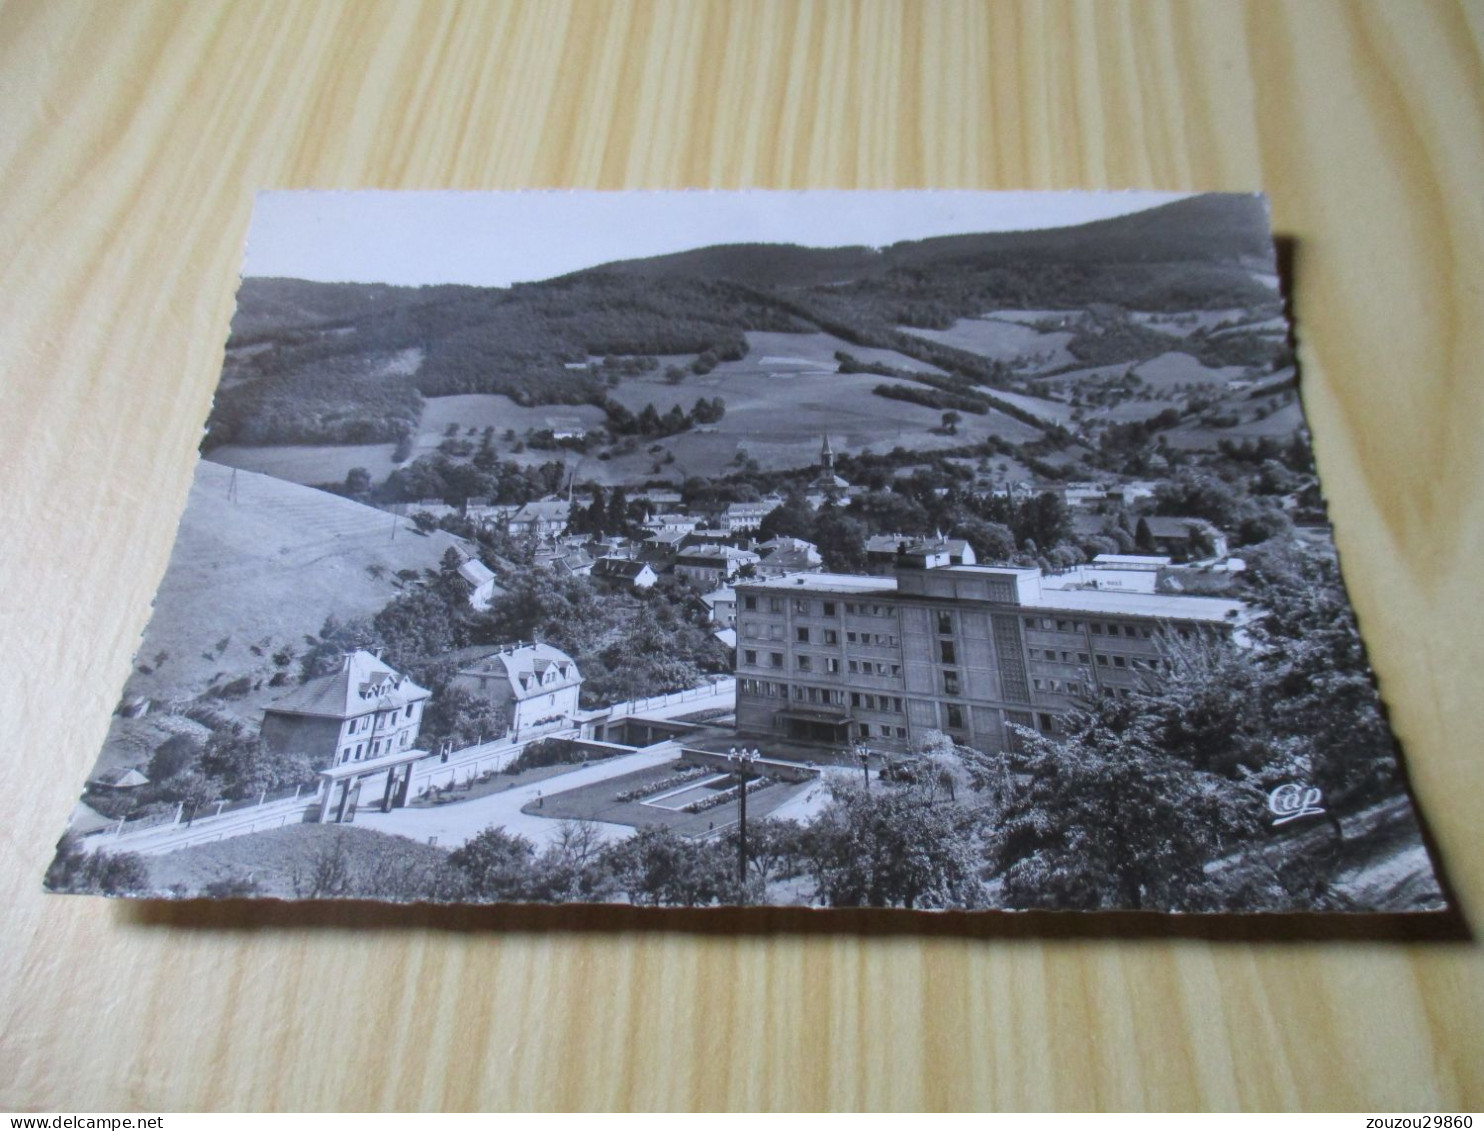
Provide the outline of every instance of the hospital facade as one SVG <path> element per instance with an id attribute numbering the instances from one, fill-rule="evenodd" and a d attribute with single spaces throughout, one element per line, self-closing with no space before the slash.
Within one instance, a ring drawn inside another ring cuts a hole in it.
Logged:
<path id="1" fill-rule="evenodd" d="M 1250 613 L 1245 603 L 1228 599 L 1059 587 L 1035 568 L 960 565 L 929 569 L 899 568 L 893 577 L 827 573 L 737 582 L 737 727 L 741 731 L 830 746 L 861 744 L 882 750 L 907 749 L 929 731 L 942 731 L 963 745 L 986 751 L 1005 749 L 1013 740 L 1010 724 L 1055 734 L 1060 716 L 1102 692 L 1131 695 L 1143 679 L 1156 678 L 1176 641 L 1212 640 L 1238 632 Z"/>

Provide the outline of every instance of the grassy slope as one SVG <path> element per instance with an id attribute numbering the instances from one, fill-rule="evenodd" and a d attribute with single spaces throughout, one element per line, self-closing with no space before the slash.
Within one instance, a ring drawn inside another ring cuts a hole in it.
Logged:
<path id="1" fill-rule="evenodd" d="M 390 578 L 398 570 L 436 568 L 443 553 L 458 541 L 448 534 L 418 535 L 408 521 L 337 496 L 248 472 L 236 472 L 235 501 L 229 498 L 232 470 L 206 460 L 200 461 L 175 545 L 136 662 L 155 668 L 151 674 L 133 673 L 127 690 L 165 699 L 197 695 L 214 683 L 244 674 L 266 677 L 274 671 L 270 654 L 286 645 L 302 653 L 305 635 L 317 633 L 329 613 L 343 619 L 374 614 L 397 592 Z M 377 581 L 366 570 L 379 565 L 387 575 Z M 246 701 L 249 706 L 272 695 L 266 689 Z M 154 658 L 163 650 L 169 657 L 157 665 Z"/>
<path id="2" fill-rule="evenodd" d="M 187 848 L 147 859 L 152 891 L 167 892 L 179 885 L 190 895 L 198 894 L 208 883 L 251 878 L 260 885 L 262 895 L 295 899 L 294 874 L 297 867 L 302 881 L 311 874 L 315 860 L 338 840 L 346 850 L 353 885 L 373 874 L 384 857 L 432 868 L 447 855 L 440 850 L 402 838 L 348 825 L 298 824 Z"/>

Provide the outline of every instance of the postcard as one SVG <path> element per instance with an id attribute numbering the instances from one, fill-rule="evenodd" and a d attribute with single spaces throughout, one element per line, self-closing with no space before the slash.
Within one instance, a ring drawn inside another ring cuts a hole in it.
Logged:
<path id="1" fill-rule="evenodd" d="M 258 198 L 224 364 L 170 564 L 105 743 L 45 879 L 49 890 L 137 897 L 843 907 L 1241 912 L 1428 911 L 1445 905 L 1341 577 L 1306 428 L 1265 198 L 1232 194 L 880 192 L 272 193 Z"/>

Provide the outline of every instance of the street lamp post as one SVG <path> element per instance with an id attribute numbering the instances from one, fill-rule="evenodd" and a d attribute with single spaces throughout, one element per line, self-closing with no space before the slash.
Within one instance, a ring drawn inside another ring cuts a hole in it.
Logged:
<path id="1" fill-rule="evenodd" d="M 861 767 L 863 774 L 863 780 L 864 788 L 869 792 L 869 761 L 870 749 L 861 743 L 856 743 L 853 747 L 853 752 Z"/>
<path id="2" fill-rule="evenodd" d="M 748 773 L 760 757 L 760 751 L 731 748 L 727 756 L 729 762 L 733 767 L 740 781 L 739 800 L 739 881 L 744 887 L 746 883 L 747 851 L 747 793 Z"/>

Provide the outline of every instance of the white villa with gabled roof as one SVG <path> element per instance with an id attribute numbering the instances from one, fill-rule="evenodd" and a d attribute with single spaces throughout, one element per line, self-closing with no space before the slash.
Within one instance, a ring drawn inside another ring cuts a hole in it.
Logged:
<path id="1" fill-rule="evenodd" d="M 358 650 L 345 656 L 339 671 L 307 681 L 265 709 L 260 735 L 271 750 L 284 753 L 302 753 L 327 766 L 319 771 L 323 781 L 320 820 L 353 820 L 363 782 L 383 786 L 379 802 L 383 810 L 406 803 L 413 763 L 429 754 L 415 743 L 429 692 L 369 652 Z"/>
<path id="2" fill-rule="evenodd" d="M 577 712 L 582 678 L 575 662 L 565 653 L 550 645 L 535 642 L 507 645 L 460 669 L 451 682 L 452 687 L 460 688 L 505 711 L 510 738 L 519 741 L 571 726 L 572 716 Z"/>

